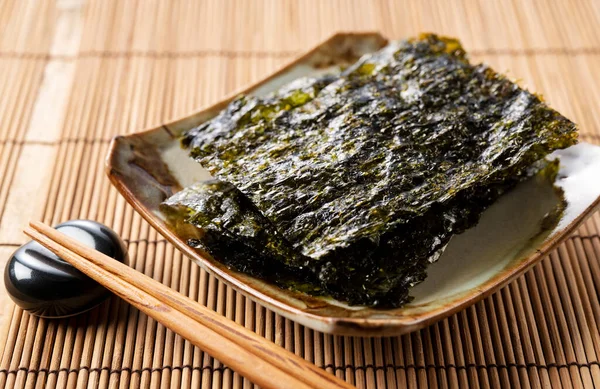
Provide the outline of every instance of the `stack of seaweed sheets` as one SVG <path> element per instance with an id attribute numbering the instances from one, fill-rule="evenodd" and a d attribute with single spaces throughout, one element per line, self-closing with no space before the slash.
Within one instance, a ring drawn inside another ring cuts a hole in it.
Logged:
<path id="1" fill-rule="evenodd" d="M 313 295 L 329 295 L 348 303 L 395 307 L 410 301 L 409 288 L 425 279 L 427 265 L 437 260 L 452 237 L 475 225 L 484 210 L 514 185 L 543 168 L 542 159 L 552 151 L 576 143 L 576 126 L 532 94 L 484 65 L 471 65 L 458 40 L 423 34 L 419 38 L 393 43 L 336 74 L 298 79 L 266 97 L 240 96 L 213 119 L 185 133 L 181 143 L 198 162 L 212 174 L 215 180 L 194 184 L 166 200 L 162 207 L 176 228 L 193 226 L 197 232 L 187 242 L 231 267 Z"/>

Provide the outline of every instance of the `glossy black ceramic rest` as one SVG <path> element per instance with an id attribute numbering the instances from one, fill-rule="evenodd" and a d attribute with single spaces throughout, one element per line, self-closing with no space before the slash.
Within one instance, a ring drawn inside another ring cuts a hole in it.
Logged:
<path id="1" fill-rule="evenodd" d="M 22 308 L 37 316 L 52 318 L 70 316 L 89 310 L 103 301 L 110 295 L 109 291 L 51 252 L 36 242 L 30 241 L 15 251 L 6 266 L 4 279 L 6 288 L 11 298 Z M 122 241 L 116 233 L 104 225 L 94 221 L 86 220 L 73 220 L 58 225 L 54 227 L 61 232 L 123 263 L 127 255 L 127 251 Z"/>

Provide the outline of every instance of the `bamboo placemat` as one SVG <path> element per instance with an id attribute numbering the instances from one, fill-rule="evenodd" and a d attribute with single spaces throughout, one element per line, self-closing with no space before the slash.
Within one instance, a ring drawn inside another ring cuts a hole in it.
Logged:
<path id="1" fill-rule="evenodd" d="M 422 331 L 401 337 L 374 339 L 329 336 L 309 330 L 252 303 L 192 264 L 144 222 L 110 185 L 103 171 L 103 161 L 110 136 L 139 130 L 190 113 L 242 85 L 262 77 L 337 30 L 379 30 L 391 38 L 403 38 L 426 30 L 459 37 L 475 60 L 484 61 L 545 96 L 552 105 L 581 125 L 581 140 L 600 144 L 600 2 L 591 0 L 499 1 L 488 0 L 440 1 L 290 0 L 233 1 L 73 0 L 0 0 L 0 259 L 4 264 L 13 250 L 26 240 L 20 230 L 31 218 L 54 224 L 73 218 L 92 218 L 111 226 L 127 240 L 132 265 L 361 388 L 448 387 L 600 387 L 600 215 L 596 215 L 533 270 L 488 299 Z M 79 387 L 230 388 L 251 387 L 250 383 L 136 310 L 115 298 L 84 315 L 58 321 L 37 319 L 14 307 L 2 292 L 5 303 L 0 341 L 0 387 Z"/>

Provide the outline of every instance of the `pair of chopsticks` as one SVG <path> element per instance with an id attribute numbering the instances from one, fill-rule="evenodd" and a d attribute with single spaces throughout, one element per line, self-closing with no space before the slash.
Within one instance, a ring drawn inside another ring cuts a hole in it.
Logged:
<path id="1" fill-rule="evenodd" d="M 183 337 L 209 354 L 263 388 L 354 388 L 352 386 L 283 348 L 278 346 L 253 332 L 143 274 L 97 251 L 83 245 L 74 239 L 40 222 L 31 222 L 25 233 L 82 272 L 98 282 L 129 303 Z"/>

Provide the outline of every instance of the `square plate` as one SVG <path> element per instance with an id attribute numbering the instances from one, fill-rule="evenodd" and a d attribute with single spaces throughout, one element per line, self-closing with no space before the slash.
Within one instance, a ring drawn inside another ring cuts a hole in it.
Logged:
<path id="1" fill-rule="evenodd" d="M 206 270 L 255 301 L 294 321 L 323 332 L 348 335 L 371 336 L 386 336 L 397 335 L 417 330 L 460 310 L 484 298 L 526 271 L 569 235 L 600 203 L 600 147 L 582 144 L 554 153 L 561 163 L 559 175 L 555 184 L 563 189 L 567 205 L 557 224 L 549 228 L 543 228 L 547 216 L 561 201 L 551 184 L 532 179 L 520 184 L 485 211 L 478 225 L 453 239 L 440 259 L 429 267 L 427 279 L 412 289 L 413 301 L 400 308 L 388 310 L 351 306 L 332 299 L 316 298 L 279 288 L 266 282 L 228 268 L 212 258 L 191 248 L 168 228 L 159 209 L 160 203 L 182 188 L 200 180 L 209 179 L 210 175 L 180 148 L 178 138 L 181 133 L 212 118 L 240 93 L 263 95 L 298 77 L 336 71 L 354 62 L 364 54 L 376 51 L 386 45 L 387 40 L 378 33 L 338 33 L 270 76 L 188 117 L 131 135 L 115 137 L 111 143 L 106 163 L 107 173 L 111 181 L 132 206 L 169 241 Z"/>

